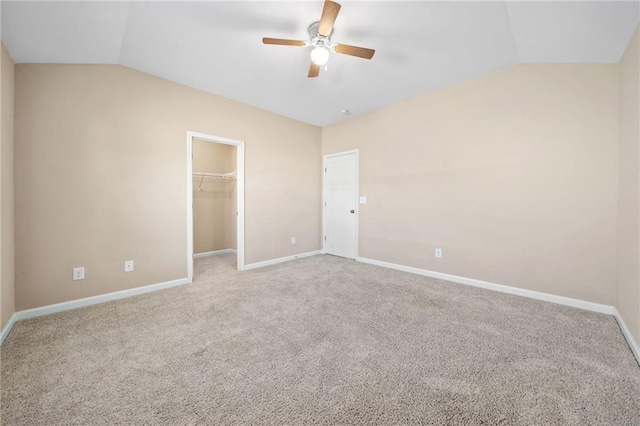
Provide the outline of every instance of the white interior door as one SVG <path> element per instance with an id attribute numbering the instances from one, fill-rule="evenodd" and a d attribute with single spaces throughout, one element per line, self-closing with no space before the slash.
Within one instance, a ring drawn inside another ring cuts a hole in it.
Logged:
<path id="1" fill-rule="evenodd" d="M 324 214 L 324 241 L 325 253 L 352 259 L 356 258 L 357 252 L 357 152 L 338 154 L 325 157 L 324 190 L 325 197 Z"/>

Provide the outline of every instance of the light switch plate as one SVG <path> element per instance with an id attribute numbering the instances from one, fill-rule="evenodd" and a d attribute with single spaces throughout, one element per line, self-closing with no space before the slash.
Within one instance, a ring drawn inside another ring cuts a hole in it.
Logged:
<path id="1" fill-rule="evenodd" d="M 366 204 L 367 202 L 367 198 L 366 196 L 363 196 L 359 197 L 359 203 L 362 204 Z"/>
<path id="2" fill-rule="evenodd" d="M 132 260 L 128 260 L 124 262 L 124 271 L 126 272 L 130 272 L 134 270 L 134 261 Z"/>

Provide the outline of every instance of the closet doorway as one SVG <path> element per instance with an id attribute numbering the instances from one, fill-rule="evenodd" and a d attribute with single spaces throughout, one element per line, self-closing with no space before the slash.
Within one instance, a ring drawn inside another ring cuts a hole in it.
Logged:
<path id="1" fill-rule="evenodd" d="M 193 280 L 193 258 L 234 251 L 237 255 L 237 270 L 244 270 L 244 142 L 195 132 L 187 132 L 187 168 L 188 172 L 187 203 L 187 264 L 189 281 Z"/>

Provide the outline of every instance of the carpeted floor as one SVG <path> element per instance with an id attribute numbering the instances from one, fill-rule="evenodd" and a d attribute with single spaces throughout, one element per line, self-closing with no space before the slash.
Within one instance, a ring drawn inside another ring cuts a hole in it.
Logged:
<path id="1" fill-rule="evenodd" d="M 194 284 L 18 323 L 1 349 L 1 412 L 3 424 L 74 425 L 154 424 L 179 425 L 230 424 L 457 424 L 466 425 L 640 425 L 640 370 L 613 317 L 408 274 L 328 256 L 317 256 L 244 273 L 235 272 L 233 254 L 197 259 Z"/>

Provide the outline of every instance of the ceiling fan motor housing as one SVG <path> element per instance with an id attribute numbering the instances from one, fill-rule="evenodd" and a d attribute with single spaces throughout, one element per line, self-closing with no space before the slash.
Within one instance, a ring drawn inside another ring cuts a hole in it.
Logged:
<path id="1" fill-rule="evenodd" d="M 308 31 L 310 40 L 310 46 L 323 46 L 327 48 L 331 49 L 331 45 L 330 40 L 331 36 L 333 33 L 333 28 L 330 36 L 325 36 L 321 35 L 318 31 L 320 23 L 319 21 L 313 23 L 308 27 Z"/>

